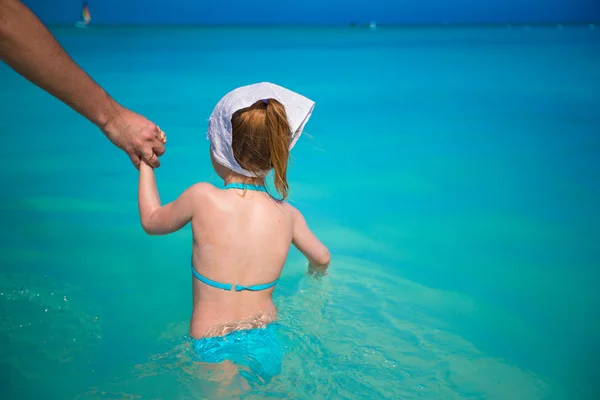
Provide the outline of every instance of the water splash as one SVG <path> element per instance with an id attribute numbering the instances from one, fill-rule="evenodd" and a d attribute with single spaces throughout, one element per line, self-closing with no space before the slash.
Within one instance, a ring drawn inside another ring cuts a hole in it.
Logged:
<path id="1" fill-rule="evenodd" d="M 7 364 L 20 379 L 20 383 L 34 381 L 40 389 L 58 385 L 61 379 L 56 376 L 64 376 L 64 380 L 84 370 L 93 370 L 95 356 L 99 348 L 102 337 L 102 331 L 100 323 L 101 315 L 100 308 L 86 298 L 84 291 L 43 276 L 33 275 L 0 273 L 0 340 L 10 344 L 0 354 L 0 364 Z"/>

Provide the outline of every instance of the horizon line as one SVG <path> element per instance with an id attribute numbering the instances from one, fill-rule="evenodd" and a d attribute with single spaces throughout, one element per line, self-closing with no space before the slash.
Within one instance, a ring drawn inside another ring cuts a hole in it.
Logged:
<path id="1" fill-rule="evenodd" d="M 100 23 L 91 23 L 88 27 L 97 27 L 101 28 L 108 27 L 112 28 L 116 27 L 133 28 L 167 28 L 178 27 L 182 28 L 186 27 L 203 28 L 266 28 L 279 27 L 302 28 L 338 28 L 342 27 L 347 28 L 368 28 L 371 23 L 358 23 L 351 22 L 347 23 L 307 24 L 302 23 L 280 24 L 275 23 L 263 24 L 193 24 L 159 23 L 148 24 L 142 23 L 136 24 Z M 539 26 L 588 26 L 598 24 L 600 29 L 600 20 L 596 21 L 566 22 L 503 22 L 483 23 L 479 22 L 465 23 L 380 23 L 375 22 L 377 27 L 404 28 L 439 27 L 511 27 Z M 46 27 L 73 27 L 74 23 L 65 23 L 47 24 Z"/>

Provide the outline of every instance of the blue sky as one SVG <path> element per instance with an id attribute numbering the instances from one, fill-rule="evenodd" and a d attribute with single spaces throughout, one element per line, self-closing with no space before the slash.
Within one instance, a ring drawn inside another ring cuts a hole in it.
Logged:
<path id="1" fill-rule="evenodd" d="M 303 0 L 299 1 L 269 0 L 254 1 L 238 0 L 89 0 L 93 21 L 97 24 L 241 24 L 245 25 L 260 24 L 345 24 L 352 21 L 367 22 L 372 19 L 380 23 L 440 23 L 557 22 L 600 21 L 600 0 L 371 0 L 367 1 L 347 0 Z M 81 0 L 24 0 L 25 4 L 31 7 L 46 24 L 71 23 L 79 17 Z"/>

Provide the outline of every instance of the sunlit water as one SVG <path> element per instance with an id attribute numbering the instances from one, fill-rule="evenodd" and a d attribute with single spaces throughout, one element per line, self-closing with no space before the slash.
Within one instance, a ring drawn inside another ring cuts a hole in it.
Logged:
<path id="1" fill-rule="evenodd" d="M 139 225 L 136 202 L 137 171 L 91 124 L 0 64 L 1 199 L 0 206 L 0 396 L 4 399 L 229 398 L 278 398 L 585 399 L 597 395 L 599 322 L 600 198 L 600 29 L 568 26 L 557 28 L 423 29 L 159 29 L 58 29 L 54 32 L 73 57 L 119 101 L 157 122 L 170 138 L 157 176 L 163 201 L 170 201 L 194 181 L 213 181 L 205 135 L 208 115 L 221 96 L 238 85 L 270 80 L 316 100 L 315 112 L 296 148 L 290 173 L 291 199 L 332 252 L 333 260 L 329 275 L 317 280 L 306 275 L 305 261 L 293 250 L 274 297 L 279 309 L 284 360 L 281 374 L 267 385 L 249 385 L 236 376 L 223 386 L 221 371 L 208 371 L 195 364 L 186 335 L 191 305 L 189 258 L 191 241 L 189 227 L 167 237 L 147 237 Z"/>

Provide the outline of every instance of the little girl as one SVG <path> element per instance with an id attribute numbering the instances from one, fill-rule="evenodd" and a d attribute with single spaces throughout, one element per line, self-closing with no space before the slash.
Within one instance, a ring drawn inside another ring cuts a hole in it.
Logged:
<path id="1" fill-rule="evenodd" d="M 272 300 L 272 295 L 285 263 L 291 243 L 308 258 L 310 270 L 324 272 L 330 263 L 330 252 L 310 231 L 301 213 L 285 201 L 289 192 L 286 174 L 290 150 L 298 139 L 313 110 L 314 102 L 285 88 L 269 83 L 260 83 L 235 89 L 220 100 L 210 117 L 208 133 L 212 166 L 225 185 L 221 190 L 208 183 L 198 183 L 185 190 L 174 202 L 161 206 L 153 169 L 143 162 L 140 168 L 138 200 L 142 227 L 150 235 L 172 234 L 191 221 L 193 236 L 191 273 L 193 277 L 193 308 L 189 334 L 195 339 L 194 348 L 201 361 L 213 363 L 228 360 L 239 366 L 247 367 L 264 381 L 280 372 L 281 352 L 276 335 L 277 310 Z M 265 187 L 265 176 L 273 169 L 277 198 Z"/>

